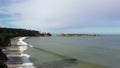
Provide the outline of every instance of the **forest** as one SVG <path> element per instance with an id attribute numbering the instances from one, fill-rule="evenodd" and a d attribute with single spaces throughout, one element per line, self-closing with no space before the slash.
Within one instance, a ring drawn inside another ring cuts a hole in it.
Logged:
<path id="1" fill-rule="evenodd" d="M 10 46 L 10 38 L 17 37 L 21 36 L 19 37 L 24 36 L 51 36 L 51 34 L 49 33 L 40 33 L 39 31 L 33 30 L 22 29 L 8 28 L 0 28 L 0 47 L 6 46 Z"/>

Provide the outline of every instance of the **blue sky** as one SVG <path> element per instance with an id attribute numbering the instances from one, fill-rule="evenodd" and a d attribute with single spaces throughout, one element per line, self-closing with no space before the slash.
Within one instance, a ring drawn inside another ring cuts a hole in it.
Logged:
<path id="1" fill-rule="evenodd" d="M 120 1 L 118 0 L 0 0 L 0 26 L 3 27 L 20 28 L 33 29 L 38 30 L 43 32 L 60 33 L 101 33 L 101 34 L 105 33 L 120 34 Z"/>

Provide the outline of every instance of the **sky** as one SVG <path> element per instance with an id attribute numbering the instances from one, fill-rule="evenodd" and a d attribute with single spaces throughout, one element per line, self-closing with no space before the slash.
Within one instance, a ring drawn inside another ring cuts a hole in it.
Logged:
<path id="1" fill-rule="evenodd" d="M 21 28 L 37 30 L 42 32 L 59 33 L 99 33 L 103 34 L 105 33 L 110 34 L 108 33 L 116 34 L 120 34 L 120 0 L 0 0 L 0 27 L 17 28 Z"/>

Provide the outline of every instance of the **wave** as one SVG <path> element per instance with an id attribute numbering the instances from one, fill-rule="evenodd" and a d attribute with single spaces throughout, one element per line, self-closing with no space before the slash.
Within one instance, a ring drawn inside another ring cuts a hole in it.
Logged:
<path id="1" fill-rule="evenodd" d="M 31 62 L 29 58 L 31 57 L 29 56 L 31 55 L 22 53 L 26 50 L 27 50 L 27 46 L 28 44 L 22 40 L 24 40 L 28 37 L 20 37 L 18 40 L 18 42 L 16 42 L 16 45 L 18 45 L 21 52 L 21 57 L 23 62 L 22 65 L 21 65 L 17 68 L 35 68 L 34 64 Z"/>

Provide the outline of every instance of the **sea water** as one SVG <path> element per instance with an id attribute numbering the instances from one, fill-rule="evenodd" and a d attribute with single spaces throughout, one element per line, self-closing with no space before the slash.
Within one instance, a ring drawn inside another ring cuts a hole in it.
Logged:
<path id="1" fill-rule="evenodd" d="M 32 37 L 28 39 L 25 40 L 29 45 L 27 50 L 24 52 L 26 53 L 30 55 L 31 55 L 31 60 L 37 68 L 120 68 L 120 36 L 118 35 L 112 35 L 108 36 L 104 35 L 106 36 L 91 36 L 87 37 L 83 36 L 79 37 L 61 37 L 57 36 L 49 37 Z"/>

